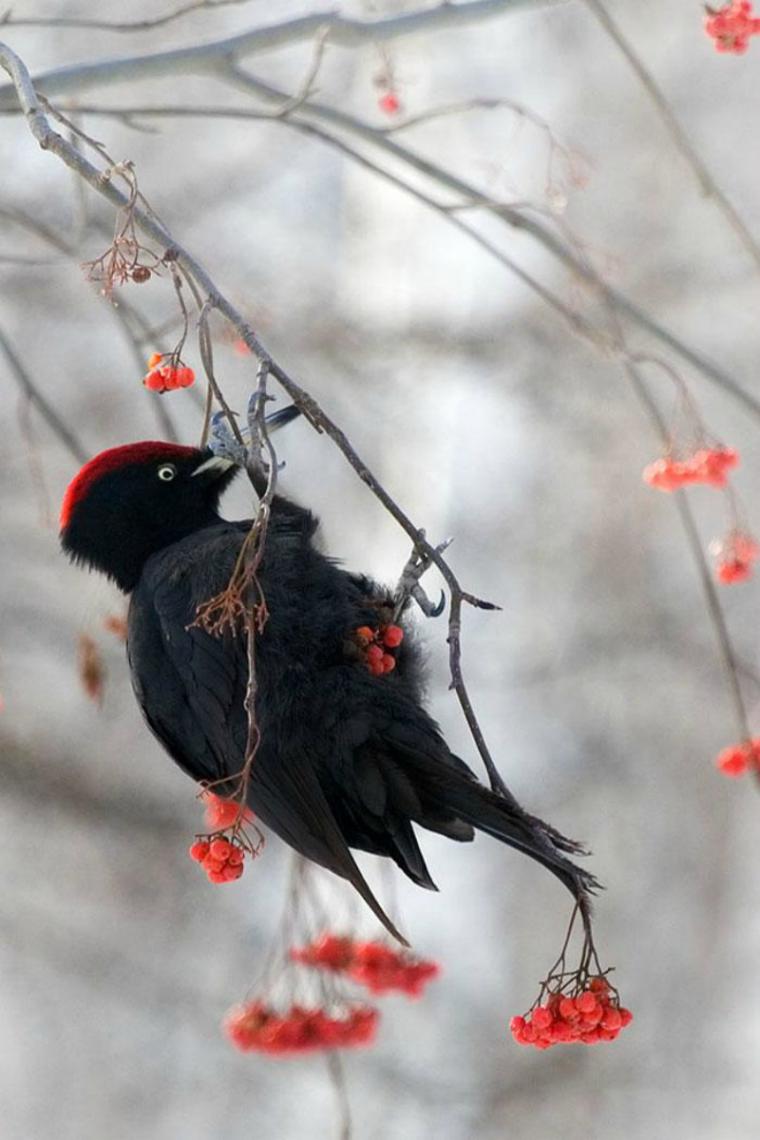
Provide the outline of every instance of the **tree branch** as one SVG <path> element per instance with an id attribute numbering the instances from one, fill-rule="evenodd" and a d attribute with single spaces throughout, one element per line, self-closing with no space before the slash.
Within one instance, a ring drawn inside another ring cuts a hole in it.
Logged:
<path id="1" fill-rule="evenodd" d="M 496 17 L 508 10 L 556 4 L 562 0 L 471 0 L 467 3 L 440 3 L 436 6 L 370 21 L 349 18 L 332 9 L 261 28 L 257 28 L 223 39 L 196 46 L 52 69 L 37 76 L 35 83 L 48 94 L 66 94 L 94 85 L 100 86 L 158 76 L 212 70 L 225 60 L 247 57 L 287 45 L 311 40 L 326 27 L 331 45 L 350 46 L 384 42 L 415 33 L 457 28 Z M 6 85 L 0 89 L 0 108 L 14 105 L 13 85 Z"/>
<path id="2" fill-rule="evenodd" d="M 37 387 L 31 378 L 4 332 L 0 328 L 0 348 L 5 356 L 12 374 L 18 386 L 24 394 L 37 408 L 52 430 L 78 463 L 83 464 L 90 457 L 90 453 L 83 445 L 74 431 L 63 421 L 54 407 Z"/>
<path id="3" fill-rule="evenodd" d="M 14 18 L 10 8 L 0 19 L 0 27 L 47 27 L 93 29 L 116 32 L 136 32 L 153 29 L 175 21 L 188 14 L 202 10 L 213 11 L 219 8 L 247 3 L 251 0 L 189 0 L 191 1 L 159 17 L 128 22 L 112 22 L 72 17 L 30 17 Z"/>
<path id="4" fill-rule="evenodd" d="M 323 128 L 318 136 L 336 146 L 342 145 L 332 132 L 323 130 L 325 124 L 354 135 L 431 180 L 437 186 L 457 195 L 458 203 L 481 209 L 505 223 L 509 228 L 529 235 L 549 252 L 576 277 L 590 287 L 599 299 L 644 332 L 654 337 L 698 371 L 710 382 L 725 390 L 760 420 L 760 400 L 738 383 L 729 373 L 682 340 L 623 293 L 609 285 L 592 266 L 546 225 L 517 207 L 495 201 L 476 187 L 404 146 L 382 128 L 375 128 L 340 110 L 309 100 L 299 103 L 293 114 L 267 115 L 233 109 L 219 109 L 228 117 L 265 117 L 293 125 Z M 186 50 L 197 53 L 192 57 L 182 55 L 189 67 L 194 61 L 197 70 L 207 70 L 237 87 L 276 106 L 278 113 L 294 101 L 292 96 L 242 70 L 228 55 L 206 57 L 213 44 Z M 51 90 L 76 90 L 85 83 L 108 83 L 111 73 L 92 72 L 100 64 L 71 69 L 69 79 L 62 85 L 52 72 L 46 76 Z M 101 108 L 90 108 L 90 112 L 126 115 L 162 113 L 154 108 L 141 108 L 110 112 Z M 147 74 L 162 73 L 162 60 L 172 52 L 145 57 L 155 69 Z M 8 109 L 7 88 L 0 88 L 0 110 Z M 448 7 L 452 10 L 482 8 L 480 2 Z M 407 185 L 406 190 L 430 206 L 432 201 Z M 190 108 L 171 108 L 171 114 L 195 114 Z M 391 177 L 379 167 L 373 166 L 378 174 Z M 117 68 L 122 61 L 113 61 L 107 66 Z M 356 152 L 344 147 L 345 152 L 356 156 Z M 200 109 L 199 114 L 209 113 L 210 109 Z"/>

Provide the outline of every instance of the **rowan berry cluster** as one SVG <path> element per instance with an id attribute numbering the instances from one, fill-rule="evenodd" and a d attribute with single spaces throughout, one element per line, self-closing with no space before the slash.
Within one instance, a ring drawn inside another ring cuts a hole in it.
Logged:
<path id="1" fill-rule="evenodd" d="M 422 959 L 378 941 L 355 941 L 351 938 L 325 933 L 305 947 L 291 949 L 290 958 L 299 963 L 343 974 L 353 981 L 364 986 L 377 996 L 399 991 L 413 998 L 421 997 L 427 984 L 440 974 L 440 966 L 432 961 Z"/>
<path id="2" fill-rule="evenodd" d="M 642 477 L 647 484 L 664 492 L 672 492 L 684 486 L 701 483 L 724 489 L 728 481 L 727 472 L 738 465 L 740 455 L 733 449 L 717 447 L 713 448 L 700 448 L 680 461 L 670 455 L 660 458 L 645 468 Z"/>
<path id="3" fill-rule="evenodd" d="M 631 1021 L 633 1016 L 629 1010 L 619 1006 L 617 996 L 602 976 L 592 978 L 589 984 L 573 994 L 554 992 L 544 1004 L 538 1005 L 526 1015 L 512 1018 L 510 1028 L 515 1042 L 544 1050 L 556 1044 L 571 1043 L 595 1044 L 614 1040 Z"/>
<path id="4" fill-rule="evenodd" d="M 164 359 L 164 354 L 154 352 L 148 360 L 148 372 L 143 379 L 143 384 L 147 389 L 161 393 L 179 388 L 185 388 L 194 384 L 195 376 L 193 369 L 184 365 L 170 355 L 166 363 L 162 363 Z"/>
<path id="5" fill-rule="evenodd" d="M 750 36 L 760 33 L 760 19 L 753 17 L 751 3 L 746 0 L 734 0 L 719 11 L 706 7 L 707 15 L 705 22 L 705 29 L 708 35 L 715 40 L 715 47 L 718 52 L 726 53 L 743 54 L 747 50 Z"/>
<path id="6" fill-rule="evenodd" d="M 205 807 L 205 822 L 210 831 L 223 830 L 236 824 L 240 821 L 247 822 L 253 822 L 253 813 L 247 808 L 243 807 L 234 800 L 223 798 L 206 789 L 199 795 Z"/>
<path id="7" fill-rule="evenodd" d="M 244 869 L 245 850 L 239 843 L 221 838 L 215 838 L 208 840 L 199 840 L 192 844 L 188 852 L 191 858 L 202 866 L 211 882 L 216 884 L 234 881 L 242 876 Z"/>
<path id="8" fill-rule="evenodd" d="M 738 778 L 750 770 L 760 771 L 760 738 L 755 738 L 725 748 L 717 755 L 715 763 L 721 773 L 729 777 Z"/>
<path id="9" fill-rule="evenodd" d="M 725 539 L 712 544 L 711 549 L 716 558 L 715 574 L 718 581 L 725 585 L 746 581 L 752 574 L 753 564 L 760 556 L 760 546 L 754 537 L 735 527 Z"/>
<path id="10" fill-rule="evenodd" d="M 259 1051 L 274 1055 L 301 1055 L 322 1050 L 366 1046 L 374 1042 L 379 1018 L 379 1012 L 372 1007 L 360 1005 L 347 1007 L 340 1013 L 330 1015 L 325 1008 L 308 1009 L 295 1004 L 283 1013 L 278 1013 L 260 999 L 232 1010 L 225 1019 L 224 1028 L 233 1045 L 241 1051 Z"/>
<path id="11" fill-rule="evenodd" d="M 392 671 L 396 666 L 396 659 L 391 651 L 399 647 L 404 637 L 404 632 L 402 628 L 392 623 L 375 628 L 364 626 L 357 628 L 355 632 L 355 639 L 359 647 L 362 658 L 370 673 L 374 676 L 379 676 Z"/>

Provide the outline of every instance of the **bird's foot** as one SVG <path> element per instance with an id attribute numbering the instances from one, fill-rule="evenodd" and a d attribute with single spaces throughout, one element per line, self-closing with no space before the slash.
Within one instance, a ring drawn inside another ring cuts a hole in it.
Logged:
<path id="1" fill-rule="evenodd" d="M 439 617 L 445 606 L 445 596 L 442 590 L 438 603 L 432 602 L 419 583 L 420 578 L 430 568 L 431 560 L 429 555 L 420 551 L 419 547 L 415 545 L 409 558 L 403 569 L 394 593 L 394 607 L 396 616 L 400 615 L 411 597 L 427 617 Z M 447 538 L 435 547 L 436 554 L 442 554 L 452 542 L 453 538 Z M 420 530 L 420 539 L 425 539 L 425 531 Z"/>

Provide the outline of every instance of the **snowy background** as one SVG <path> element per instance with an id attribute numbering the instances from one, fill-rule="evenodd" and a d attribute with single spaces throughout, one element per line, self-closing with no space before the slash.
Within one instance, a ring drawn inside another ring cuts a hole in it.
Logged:
<path id="1" fill-rule="evenodd" d="M 278 123 L 208 119 L 140 120 L 150 131 L 86 114 L 79 123 L 117 158 L 132 158 L 151 204 L 251 320 L 269 348 L 345 429 L 368 465 L 430 537 L 456 536 L 450 559 L 466 588 L 502 604 L 502 613 L 465 612 L 464 661 L 474 703 L 507 783 L 527 806 L 594 849 L 593 868 L 607 887 L 597 904 L 598 944 L 637 1020 L 613 1045 L 592 1049 L 519 1050 L 508 1035 L 508 1017 L 528 1007 L 564 936 L 569 898 L 547 873 L 483 836 L 469 847 L 423 837 L 439 896 L 397 883 L 405 926 L 420 952 L 442 960 L 444 975 L 419 1005 L 389 999 L 377 1048 L 345 1058 L 357 1140 L 650 1137 L 750 1140 L 760 1120 L 758 947 L 757 790 L 716 775 L 711 757 L 738 736 L 700 586 L 671 501 L 642 485 L 640 469 L 661 451 L 618 363 L 579 339 L 525 286 L 440 216 L 329 148 Z M 101 627 L 124 603 L 110 586 L 67 565 L 58 550 L 55 514 L 76 464 L 22 399 L 2 357 L 1 453 L 0 846 L 2 1136 L 8 1140 L 321 1138 L 335 1135 L 335 1106 L 323 1059 L 280 1061 L 235 1053 L 217 1030 L 224 1012 L 247 991 L 280 915 L 288 855 L 275 839 L 237 887 L 211 888 L 184 852 L 201 819 L 192 787 L 146 732 L 129 689 L 122 645 Z M 471 27 L 405 37 L 386 46 L 408 114 L 477 97 L 513 99 L 541 115 L 582 160 L 586 186 L 563 184 L 568 201 L 562 221 L 605 277 L 756 393 L 760 275 L 678 154 L 642 88 L 583 2 L 519 5 Z M 161 433 L 124 330 L 77 264 L 102 252 L 113 220 L 104 202 L 81 194 L 63 165 L 39 152 L 18 116 L 1 116 L 0 132 L 0 327 L 39 387 L 80 434 L 88 452 Z M 703 32 L 699 3 L 613 2 L 612 9 L 724 190 L 760 236 L 760 43 L 743 57 L 717 56 Z M 326 548 L 351 567 L 394 581 L 409 544 L 326 439 L 299 422 L 278 437 L 285 490 L 321 515 Z M 502 199 L 558 206 L 557 185 L 547 199 L 545 137 L 506 108 L 452 115 L 399 134 L 405 144 Z M 4 35 L 35 74 L 50 67 L 192 44 L 315 10 L 318 4 L 255 0 L 137 34 L 9 26 Z M 319 99 L 384 127 L 371 77 L 384 65 L 377 46 L 329 47 L 319 77 Z M 737 487 L 757 529 L 758 425 L 723 393 L 682 369 L 713 434 L 742 451 Z M 190 74 L 81 92 L 80 103 L 258 105 L 213 79 Z M 444 621 L 419 621 L 430 650 L 430 705 L 454 750 L 478 763 L 448 683 Z M 471 214 L 470 220 L 571 305 L 593 313 L 591 297 L 534 242 Z M 757 585 L 721 594 L 741 659 L 757 669 Z M 252 57 L 251 73 L 295 92 L 308 68 L 311 48 L 303 43 Z M 18 4 L 13 16 L 155 17 L 155 3 Z M 101 709 L 87 699 L 76 676 L 76 641 L 83 630 L 99 641 L 109 673 Z M 220 338 L 216 361 L 230 400 L 243 406 L 254 366 Z M 164 279 L 124 293 L 153 324 L 173 315 L 171 286 Z M 701 489 L 693 495 L 705 544 L 726 525 L 723 497 Z M 184 443 L 197 440 L 201 416 L 190 392 L 165 397 Z M 66 257 L 9 216 L 21 209 L 77 247 Z M 343 7 L 360 18 L 388 17 L 405 5 L 382 0 Z M 230 517 L 250 510 L 242 483 L 224 503 Z M 666 412 L 673 406 L 668 379 L 648 374 Z M 662 352 L 637 332 L 632 347 Z"/>

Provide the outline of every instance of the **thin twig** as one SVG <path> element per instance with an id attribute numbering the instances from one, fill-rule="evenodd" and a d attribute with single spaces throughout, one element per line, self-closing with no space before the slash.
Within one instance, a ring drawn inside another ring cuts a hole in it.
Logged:
<path id="1" fill-rule="evenodd" d="M 116 32 L 137 32 L 161 27 L 190 13 L 202 10 L 213 11 L 219 8 L 247 3 L 251 0 L 193 0 L 184 5 L 159 17 L 128 22 L 114 22 L 72 17 L 30 17 L 14 18 L 9 8 L 0 19 L 0 26 L 21 27 L 46 27 L 92 29 Z"/>
<path id="2" fill-rule="evenodd" d="M 343 1063 L 341 1058 L 335 1050 L 329 1048 L 325 1055 L 328 1072 L 335 1094 L 338 1107 L 338 1131 L 337 1136 L 338 1140 L 351 1140 L 352 1130 L 351 1112 Z"/>
<path id="3" fill-rule="evenodd" d="M 80 465 L 86 461 L 90 454 L 81 442 L 76 434 L 62 419 L 55 408 L 35 384 L 4 332 L 0 328 L 0 346 L 6 358 L 11 373 L 18 386 L 24 394 L 36 407 L 56 436 Z"/>
<path id="4" fill-rule="evenodd" d="M 517 207 L 498 202 L 461 178 L 403 146 L 381 128 L 373 127 L 342 111 L 309 100 L 298 107 L 297 115 L 276 116 L 225 110 L 228 117 L 277 118 L 288 125 L 301 126 L 301 118 L 311 125 L 330 124 L 352 133 L 435 182 L 439 187 L 456 193 L 463 204 L 486 211 L 516 230 L 527 234 L 544 247 L 603 301 L 644 331 L 656 338 L 699 371 L 711 382 L 724 389 L 760 419 L 760 401 L 736 381 L 730 374 L 683 341 L 624 294 L 611 286 L 572 248 L 545 225 Z M 208 71 L 281 108 L 294 98 L 244 71 L 232 60 L 237 56 L 249 54 L 249 42 L 244 35 L 239 51 L 237 39 L 221 41 L 225 50 L 219 50 L 219 44 L 205 45 L 178 53 L 166 53 L 74 68 L 46 74 L 39 78 L 53 91 L 77 90 L 83 83 L 109 84 L 124 62 L 129 64 L 129 78 L 168 73 L 180 67 Z M 476 2 L 464 5 L 440 5 L 427 13 L 459 13 L 464 9 L 490 15 L 493 11 Z M 337 38 L 335 26 L 329 19 L 308 17 L 311 35 L 324 25 L 329 26 L 331 43 L 354 42 Z M 0 109 L 17 110 L 7 87 L 0 90 Z M 102 108 L 89 108 L 93 113 L 137 114 L 134 109 L 110 112 Z M 202 113 L 179 107 L 170 113 Z M 147 116 L 156 110 L 142 107 L 141 112 Z M 412 19 L 414 13 L 398 19 Z"/>

